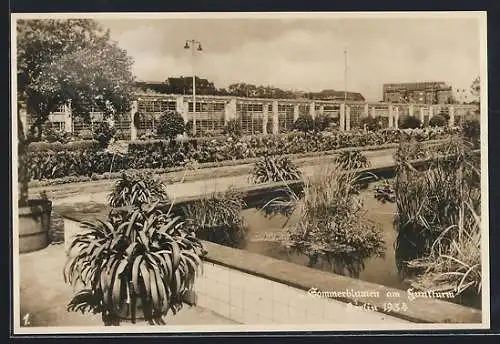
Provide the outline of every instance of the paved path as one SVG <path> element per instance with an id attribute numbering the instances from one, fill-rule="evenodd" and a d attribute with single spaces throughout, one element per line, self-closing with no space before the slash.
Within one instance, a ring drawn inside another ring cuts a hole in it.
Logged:
<path id="1" fill-rule="evenodd" d="M 86 326 L 103 326 L 99 315 L 75 313 L 66 311 L 66 306 L 72 296 L 72 288 L 64 283 L 62 273 L 65 261 L 64 247 L 60 245 L 51 245 L 45 249 L 33 253 L 21 254 L 19 258 L 20 313 L 22 318 L 28 312 L 30 316 L 31 326 L 48 326 L 52 327 L 73 326 L 77 327 Z M 168 325 L 212 325 L 237 324 L 232 320 L 220 316 L 208 310 L 196 307 L 185 306 L 176 316 L 167 315 L 166 320 Z"/>

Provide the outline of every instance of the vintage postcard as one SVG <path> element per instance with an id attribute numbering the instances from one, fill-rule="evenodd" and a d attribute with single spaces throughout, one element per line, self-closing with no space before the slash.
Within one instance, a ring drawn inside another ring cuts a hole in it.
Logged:
<path id="1" fill-rule="evenodd" d="M 12 237 L 14 335 L 140 332 L 170 333 L 193 332 L 485 329 L 490 327 L 488 194 L 486 12 L 364 12 L 354 13 L 122 13 L 12 14 L 12 138 L 14 206 Z"/>

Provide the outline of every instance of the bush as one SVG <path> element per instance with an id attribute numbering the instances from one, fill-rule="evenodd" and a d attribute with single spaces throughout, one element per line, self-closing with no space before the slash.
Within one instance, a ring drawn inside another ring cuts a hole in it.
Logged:
<path id="1" fill-rule="evenodd" d="M 112 140 L 114 137 L 116 133 L 116 129 L 112 126 L 106 121 L 102 122 L 100 122 L 94 127 L 93 134 L 93 139 L 98 142 L 102 148 L 107 148 L 109 144 Z"/>
<path id="2" fill-rule="evenodd" d="M 242 216 L 242 211 L 245 207 L 245 203 L 241 195 L 235 192 L 231 188 L 222 194 L 214 193 L 196 201 L 192 204 L 187 205 L 184 209 L 185 222 L 189 230 L 196 233 L 196 237 L 219 244 L 232 247 L 240 247 L 244 240 L 247 229 Z"/>
<path id="3" fill-rule="evenodd" d="M 251 173 L 251 180 L 255 183 L 259 183 L 278 182 L 296 180 L 301 179 L 301 172 L 289 158 L 285 156 L 265 156 L 256 162 Z"/>
<path id="4" fill-rule="evenodd" d="M 319 115 L 314 118 L 314 127 L 316 131 L 323 131 L 327 129 L 332 121 L 333 120 L 329 117 L 325 115 Z"/>
<path id="5" fill-rule="evenodd" d="M 120 179 L 116 181 L 111 192 L 108 196 L 109 205 L 112 207 L 119 207 L 135 205 L 139 206 L 143 204 L 150 204 L 159 201 L 164 201 L 168 200 L 168 196 L 165 185 L 152 173 L 142 172 L 124 172 Z"/>
<path id="6" fill-rule="evenodd" d="M 177 112 L 172 111 L 162 114 L 159 120 L 158 125 L 156 130 L 156 134 L 161 138 L 168 139 L 175 139 L 178 135 L 182 135 L 186 130 L 186 126 L 182 115 Z"/>
<path id="7" fill-rule="evenodd" d="M 436 115 L 431 118 L 429 122 L 429 126 L 434 127 L 443 127 L 447 125 L 447 120 L 441 115 Z"/>
<path id="8" fill-rule="evenodd" d="M 413 116 L 404 116 L 400 118 L 399 121 L 398 125 L 400 129 L 415 129 L 421 127 L 421 122 L 417 117 Z"/>
<path id="9" fill-rule="evenodd" d="M 360 129 L 364 129 L 365 124 L 366 126 L 367 131 L 378 131 L 376 130 L 382 129 L 381 121 L 381 117 L 373 117 L 370 116 L 366 117 L 362 117 L 360 120 Z"/>
<path id="10" fill-rule="evenodd" d="M 241 123 L 238 121 L 234 119 L 232 119 L 227 122 L 224 128 L 223 134 L 228 135 L 234 137 L 241 137 L 242 135 Z"/>
<path id="11" fill-rule="evenodd" d="M 293 129 L 296 130 L 306 133 L 309 132 L 316 130 L 315 122 L 310 114 L 301 114 L 295 121 L 293 125 Z"/>
<path id="12" fill-rule="evenodd" d="M 45 152 L 50 151 L 52 152 L 69 151 L 94 150 L 99 148 L 99 144 L 97 141 L 89 140 L 83 141 L 75 141 L 69 142 L 65 144 L 58 142 L 51 143 L 43 142 L 35 142 L 28 145 L 28 151 L 37 153 L 40 152 Z"/>

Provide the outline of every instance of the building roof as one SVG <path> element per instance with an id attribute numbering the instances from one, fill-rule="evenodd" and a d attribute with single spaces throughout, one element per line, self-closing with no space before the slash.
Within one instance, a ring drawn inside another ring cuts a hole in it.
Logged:
<path id="1" fill-rule="evenodd" d="M 346 96 L 347 100 L 358 101 L 365 101 L 365 99 L 362 95 L 361 93 L 357 92 L 329 90 L 323 90 L 320 92 L 315 92 L 309 93 L 309 95 L 312 99 L 325 100 L 343 100 Z"/>

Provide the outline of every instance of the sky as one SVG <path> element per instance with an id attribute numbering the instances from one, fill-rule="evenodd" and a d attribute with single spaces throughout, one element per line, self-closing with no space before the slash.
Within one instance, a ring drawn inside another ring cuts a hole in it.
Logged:
<path id="1" fill-rule="evenodd" d="M 345 74 L 347 74 L 347 90 L 361 93 L 369 100 L 382 100 L 382 83 L 429 81 L 443 81 L 456 88 L 469 90 L 472 80 L 480 73 L 480 29 L 478 17 L 441 17 L 425 18 L 419 16 L 399 18 L 394 17 L 362 18 L 293 17 L 259 18 L 232 18 L 229 14 L 227 18 L 209 19 L 205 18 L 131 19 L 100 19 L 100 23 L 111 30 L 111 37 L 134 58 L 133 71 L 139 81 L 164 81 L 167 77 L 192 76 L 193 64 L 196 75 L 213 81 L 218 88 L 226 87 L 232 83 L 241 82 L 307 91 L 319 91 L 323 89 L 345 90 Z M 203 50 L 193 58 L 190 51 L 183 49 L 186 39 L 195 39 L 201 42 Z M 347 55 L 347 73 L 344 67 Z"/>

